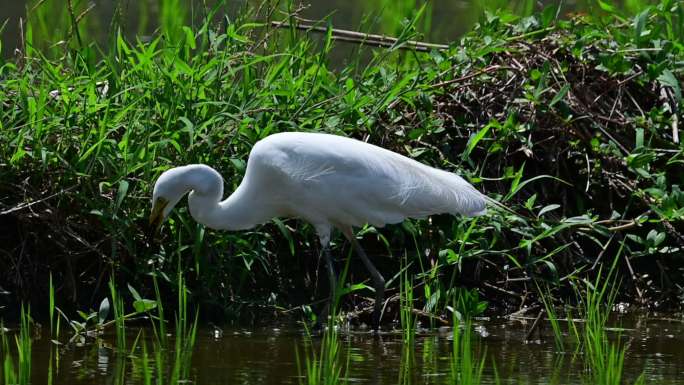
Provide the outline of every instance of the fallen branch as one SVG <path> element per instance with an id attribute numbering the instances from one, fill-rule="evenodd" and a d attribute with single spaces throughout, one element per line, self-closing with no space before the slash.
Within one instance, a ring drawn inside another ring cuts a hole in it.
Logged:
<path id="1" fill-rule="evenodd" d="M 43 202 L 52 198 L 70 191 L 76 188 L 77 184 L 72 186 L 51 195 L 41 199 L 30 202 L 27 202 L 1 212 L 0 211 L 0 215 L 5 215 L 21 210 L 28 208 L 36 204 Z"/>
<path id="2" fill-rule="evenodd" d="M 331 31 L 332 39 L 342 41 L 373 46 L 379 47 L 390 48 L 395 47 L 400 41 L 399 39 L 383 35 L 362 33 L 361 32 L 332 28 Z M 395 48 L 413 50 L 424 52 L 428 52 L 434 49 L 439 50 L 445 50 L 449 48 L 448 45 L 428 43 L 409 40 Z M 271 25 L 276 28 L 288 28 L 293 27 L 300 30 L 322 33 L 327 33 L 329 28 L 306 24 L 292 24 L 285 22 L 272 21 Z"/>

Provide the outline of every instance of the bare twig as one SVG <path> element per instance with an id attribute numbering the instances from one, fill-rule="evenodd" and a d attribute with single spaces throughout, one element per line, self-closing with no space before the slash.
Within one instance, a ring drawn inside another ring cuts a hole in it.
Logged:
<path id="1" fill-rule="evenodd" d="M 393 47 L 401 41 L 396 38 L 384 35 L 370 34 L 341 29 L 331 28 L 332 39 L 336 40 L 387 48 Z M 409 40 L 399 48 L 419 51 L 428 52 L 434 49 L 439 50 L 445 50 L 449 48 L 448 45 L 428 43 Z M 276 28 L 288 28 L 293 27 L 297 29 L 302 30 L 320 33 L 328 33 L 328 28 L 302 23 L 293 25 L 287 22 L 272 21 L 271 25 Z"/>
<path id="2" fill-rule="evenodd" d="M 0 212 L 0 215 L 6 215 L 18 211 L 28 208 L 34 205 L 45 201 L 55 197 L 63 194 L 76 188 L 77 184 L 72 186 L 51 195 L 41 199 L 21 204 L 7 210 Z"/>

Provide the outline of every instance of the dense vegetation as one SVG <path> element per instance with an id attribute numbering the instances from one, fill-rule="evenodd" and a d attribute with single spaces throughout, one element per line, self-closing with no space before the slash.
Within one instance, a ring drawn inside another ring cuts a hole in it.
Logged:
<path id="1" fill-rule="evenodd" d="M 206 10 L 205 22 L 192 28 L 170 20 L 150 42 L 128 41 L 118 32 L 104 50 L 82 40 L 75 15 L 66 21 L 77 26 L 61 44 L 39 51 L 35 40 L 48 13 L 36 8 L 28 19 L 20 57 L 0 62 L 0 248 L 2 288 L 14 294 L 1 299 L 18 312 L 20 299 L 39 306 L 48 298 L 50 272 L 63 309 L 95 308 L 108 293 L 108 279 L 137 288 L 143 297 L 154 297 L 151 273 L 159 277 L 161 296 L 175 296 L 176 273 L 182 269 L 191 293 L 190 302 L 203 308 L 202 316 L 225 321 L 306 305 L 326 295 L 314 229 L 296 220 L 277 220 L 249 232 L 214 232 L 196 224 L 181 205 L 163 230 L 160 243 L 150 243 L 145 234 L 152 183 L 165 168 L 188 163 L 208 163 L 222 172 L 228 191 L 239 185 L 252 144 L 271 133 L 293 130 L 326 132 L 359 138 L 466 177 L 481 190 L 511 208 L 474 219 L 440 216 L 381 229 L 363 228 L 358 233 L 388 279 L 389 317 L 398 317 L 399 261 L 405 257 L 424 313 L 444 317 L 458 287 L 476 288 L 477 296 L 488 300 L 490 312 L 510 312 L 537 302 L 539 293 L 548 289 L 556 302 L 576 303 L 575 288 L 582 279 L 593 279 L 616 260 L 621 300 L 653 308 L 672 309 L 680 306 L 684 294 L 682 165 L 684 161 L 677 116 L 682 94 L 679 81 L 684 60 L 682 4 L 667 0 L 629 16 L 598 0 L 594 16 L 576 15 L 564 20 L 554 6 L 527 18 L 504 12 L 486 14 L 472 32 L 445 48 L 416 53 L 409 40 L 421 39 L 416 27 L 424 8 L 417 9 L 388 49 L 354 44 L 351 62 L 341 65 L 331 59 L 336 34 L 322 21 L 323 34 L 271 26 L 271 20 L 297 23 L 294 7 L 281 12 L 265 6 L 242 12 L 237 20 L 217 17 L 218 7 Z M 365 303 L 365 286 L 353 285 L 342 307 Z M 358 284 L 367 279 L 366 272 L 352 266 L 347 280 Z M 349 255 L 349 246 L 337 237 L 334 250 L 339 257 Z"/>

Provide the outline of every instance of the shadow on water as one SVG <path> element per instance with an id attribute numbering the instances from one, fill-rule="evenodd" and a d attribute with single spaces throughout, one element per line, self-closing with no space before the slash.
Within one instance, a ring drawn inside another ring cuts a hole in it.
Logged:
<path id="1" fill-rule="evenodd" d="M 32 384 L 135 384 L 156 383 L 157 373 L 172 375 L 175 370 L 185 371 L 188 381 L 199 384 L 299 384 L 301 379 L 295 351 L 304 352 L 308 345 L 305 331 L 295 327 L 253 329 L 198 329 L 194 348 L 188 361 L 176 368 L 179 357 L 174 350 L 175 343 L 172 337 L 168 349 L 155 350 L 154 330 L 129 327 L 125 351 L 118 350 L 116 334 L 104 334 L 91 342 L 57 346 L 45 336 L 33 340 Z M 348 362 L 348 368 L 342 371 L 349 383 L 386 384 L 450 384 L 452 373 L 453 332 L 448 327 L 432 331 L 419 331 L 412 345 L 406 345 L 400 332 L 375 335 L 362 331 L 340 332 L 340 357 Z M 583 384 L 583 363 L 579 355 L 572 352 L 557 353 L 550 327 L 540 330 L 540 338 L 528 343 L 523 342 L 531 320 L 479 320 L 474 322 L 471 342 L 475 363 L 482 352 L 487 352 L 481 383 L 495 383 L 494 362 L 500 383 L 557 384 Z M 625 383 L 634 383 L 640 374 L 644 371 L 646 383 L 671 384 L 679 383 L 684 373 L 684 340 L 684 323 L 680 321 L 622 316 L 618 321 L 623 327 L 620 332 L 609 332 L 609 338 L 621 338 L 628 347 L 624 377 Z M 308 347 L 319 348 L 322 338 L 313 336 Z M 10 342 L 15 342 L 12 333 L 8 333 Z"/>

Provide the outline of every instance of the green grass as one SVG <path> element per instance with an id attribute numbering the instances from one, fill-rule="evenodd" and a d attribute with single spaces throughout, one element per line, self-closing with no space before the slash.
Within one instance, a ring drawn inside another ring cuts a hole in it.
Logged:
<path id="1" fill-rule="evenodd" d="M 605 279 L 598 278 L 593 282 L 584 282 L 584 287 L 582 293 L 582 305 L 585 321 L 584 325 L 582 345 L 589 378 L 587 382 L 600 385 L 619 384 L 623 383 L 622 378 L 624 367 L 624 360 L 626 349 L 624 345 L 620 340 L 618 335 L 616 341 L 607 333 L 606 329 L 611 309 L 617 294 L 617 286 L 611 283 L 612 270 Z"/>
<path id="2" fill-rule="evenodd" d="M 415 342 L 415 337 L 417 325 L 417 316 L 414 312 L 413 278 L 408 275 L 405 264 L 405 257 L 402 268 L 403 273 L 400 274 L 400 290 L 399 294 L 400 304 L 400 324 L 402 332 L 402 339 L 404 344 L 412 347 Z"/>
<path id="3" fill-rule="evenodd" d="M 32 347 L 33 343 L 32 338 L 32 330 L 31 326 L 32 320 L 30 314 L 30 306 L 25 309 L 22 304 L 21 312 L 19 334 L 15 338 L 17 348 L 18 360 L 18 384 L 28 384 L 31 382 L 32 364 Z"/>
<path id="4" fill-rule="evenodd" d="M 0 323 L 0 333 L 1 343 L 3 384 L 10 384 L 27 385 L 31 383 L 33 351 L 32 320 L 30 314 L 30 307 L 25 308 L 22 304 L 21 308 L 19 328 L 18 333 L 14 335 L 14 345 L 17 359 L 16 364 L 13 355 L 12 344 L 3 323 Z"/>
<path id="5" fill-rule="evenodd" d="M 110 293 L 112 301 L 113 315 L 115 324 L 115 328 L 117 348 L 121 351 L 125 351 L 126 347 L 126 333 L 125 316 L 124 301 L 113 280 L 109 280 Z"/>
<path id="6" fill-rule="evenodd" d="M 327 385 L 344 384 L 348 383 L 349 367 L 350 354 L 342 345 L 337 327 L 334 322 L 330 322 L 324 329 L 321 334 L 317 349 L 314 345 L 314 341 L 310 335 L 304 340 L 304 349 L 301 355 L 298 349 L 295 350 L 300 385 Z"/>
<path id="7" fill-rule="evenodd" d="M 2 329 L 1 334 L 2 341 L 3 371 L 3 384 L 13 384 L 18 383 L 18 375 L 16 370 L 14 361 L 10 352 L 10 346 L 6 331 L 5 331 L 4 323 L 0 325 Z"/>
<path id="8" fill-rule="evenodd" d="M 193 350 L 195 346 L 199 316 L 199 311 L 196 312 L 194 318 L 190 318 L 188 311 L 188 291 L 181 271 L 179 270 L 177 278 L 178 288 L 178 311 L 175 316 L 174 355 L 173 365 L 171 370 L 170 383 L 189 380 L 189 372 Z"/>
<path id="9" fill-rule="evenodd" d="M 544 306 L 545 312 L 551 326 L 553 334 L 555 347 L 558 352 L 566 352 L 565 339 L 553 302 L 553 298 L 547 287 L 543 292 L 537 284 L 537 291 Z"/>
<path id="10" fill-rule="evenodd" d="M 455 322 L 453 330 L 453 335 L 452 350 L 449 362 L 449 375 L 450 383 L 466 385 L 477 385 L 482 382 L 485 363 L 486 354 L 482 354 L 478 355 L 472 341 L 472 324 L 470 320 L 466 320 L 464 324 L 463 330 L 461 330 L 461 326 L 456 317 L 454 317 Z"/>

